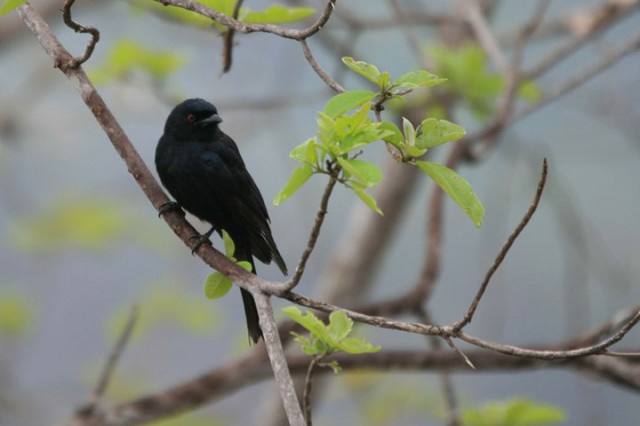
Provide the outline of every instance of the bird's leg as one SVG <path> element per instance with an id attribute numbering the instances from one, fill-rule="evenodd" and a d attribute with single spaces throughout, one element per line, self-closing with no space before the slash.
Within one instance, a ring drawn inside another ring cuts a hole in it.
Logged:
<path id="1" fill-rule="evenodd" d="M 165 203 L 164 203 L 159 207 L 158 212 L 158 217 L 160 217 L 166 213 L 173 210 L 179 213 L 183 216 L 185 215 L 184 211 L 178 203 L 174 201 L 169 201 Z"/>
<path id="2" fill-rule="evenodd" d="M 192 255 L 194 255 L 197 250 L 203 243 L 207 243 L 211 246 L 211 242 L 209 239 L 212 234 L 215 230 L 214 226 L 211 229 L 204 234 L 200 235 L 194 235 L 189 238 L 190 240 L 194 240 L 196 241 L 193 247 L 192 248 Z"/>

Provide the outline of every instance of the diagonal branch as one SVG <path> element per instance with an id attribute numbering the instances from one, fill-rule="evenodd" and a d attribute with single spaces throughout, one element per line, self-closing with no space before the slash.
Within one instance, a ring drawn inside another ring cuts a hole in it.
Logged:
<path id="1" fill-rule="evenodd" d="M 529 222 L 536 210 L 542 195 L 546 181 L 548 168 L 546 159 L 544 159 L 542 171 L 535 196 L 528 210 L 514 231 L 509 237 L 496 258 L 493 264 L 488 271 L 477 293 L 463 318 L 459 321 L 455 323 L 453 327 L 454 331 L 459 331 L 470 323 L 479 303 L 485 292 L 492 277 L 502 263 L 515 241 Z"/>

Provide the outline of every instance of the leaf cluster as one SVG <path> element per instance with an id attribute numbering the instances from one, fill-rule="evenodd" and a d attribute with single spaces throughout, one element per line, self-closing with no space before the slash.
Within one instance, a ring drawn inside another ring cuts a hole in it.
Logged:
<path id="1" fill-rule="evenodd" d="M 295 341 L 301 344 L 301 348 L 304 353 L 314 356 L 326 356 L 336 352 L 345 352 L 351 354 L 356 354 L 376 352 L 380 350 L 381 346 L 374 346 L 363 339 L 358 339 L 349 336 L 353 330 L 353 321 L 342 311 L 335 311 L 330 314 L 328 324 L 324 323 L 311 312 L 302 313 L 296 306 L 291 306 L 283 308 L 283 312 L 293 320 L 310 332 L 310 336 L 308 337 L 292 332 Z"/>
<path id="2" fill-rule="evenodd" d="M 393 80 L 388 72 L 382 72 L 374 65 L 345 56 L 343 63 L 352 70 L 376 85 L 378 91 L 362 90 L 346 91 L 335 96 L 328 101 L 323 111 L 318 113 L 318 131 L 316 135 L 293 149 L 289 156 L 301 164 L 293 172 L 289 180 L 273 201 L 278 205 L 299 190 L 313 174 L 328 174 L 337 177 L 339 182 L 351 190 L 371 209 L 382 215 L 374 199 L 366 190 L 375 186 L 382 180 L 383 174 L 377 165 L 357 158 L 370 143 L 384 140 L 398 155 L 398 160 L 418 167 L 447 193 L 471 219 L 476 226 L 481 226 L 484 209 L 468 182 L 451 169 L 435 163 L 415 160 L 421 157 L 431 148 L 460 139 L 466 134 L 464 128 L 446 120 L 432 117 L 424 119 L 416 129 L 407 118 L 402 117 L 402 130 L 394 123 L 371 118 L 371 112 L 381 113 L 385 102 L 395 98 L 401 98 L 418 88 L 429 88 L 447 81 L 424 70 L 411 71 Z"/>

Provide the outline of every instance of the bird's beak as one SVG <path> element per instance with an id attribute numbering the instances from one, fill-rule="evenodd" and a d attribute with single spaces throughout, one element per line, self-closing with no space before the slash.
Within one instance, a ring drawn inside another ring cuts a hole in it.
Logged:
<path id="1" fill-rule="evenodd" d="M 200 123 L 205 125 L 212 124 L 218 124 L 222 122 L 223 121 L 221 117 L 217 114 L 214 114 L 209 117 L 202 120 L 200 120 Z"/>

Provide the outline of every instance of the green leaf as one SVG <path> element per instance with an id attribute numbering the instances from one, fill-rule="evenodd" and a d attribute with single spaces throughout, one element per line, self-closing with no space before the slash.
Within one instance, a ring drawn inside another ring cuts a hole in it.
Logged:
<path id="1" fill-rule="evenodd" d="M 449 142 L 458 140 L 463 137 L 466 133 L 463 127 L 443 119 L 430 118 L 423 120 L 418 128 L 416 134 L 416 146 L 425 149 L 440 145 Z"/>
<path id="2" fill-rule="evenodd" d="M 416 133 L 414 128 L 412 124 L 409 120 L 404 117 L 402 117 L 403 123 L 403 128 L 405 139 L 405 144 L 409 146 L 415 146 L 415 139 Z"/>
<path id="3" fill-rule="evenodd" d="M 249 272 L 253 272 L 253 268 L 250 262 L 248 261 L 238 261 L 240 262 L 236 262 L 236 264 L 244 269 Z"/>
<path id="4" fill-rule="evenodd" d="M 428 72 L 424 70 L 417 70 L 406 73 L 394 81 L 394 86 L 400 86 L 400 87 L 412 89 L 420 87 L 429 87 L 433 86 L 438 85 L 448 80 L 447 79 L 439 77 Z"/>
<path id="5" fill-rule="evenodd" d="M 381 77 L 380 78 L 381 73 L 375 65 L 369 64 L 363 61 L 356 61 L 351 57 L 343 57 L 342 62 L 351 69 L 357 73 L 363 76 L 377 85 L 379 84 Z"/>
<path id="6" fill-rule="evenodd" d="M 289 157 L 299 162 L 303 163 L 308 160 L 308 150 L 310 146 L 313 147 L 315 141 L 314 138 L 310 138 L 301 144 L 297 146 L 290 152 Z"/>
<path id="7" fill-rule="evenodd" d="M 313 168 L 307 163 L 306 163 L 295 168 L 289 180 L 284 188 L 278 193 L 272 203 L 277 206 L 295 193 L 309 178 L 313 173 Z"/>
<path id="8" fill-rule="evenodd" d="M 25 333 L 31 324 L 33 317 L 33 313 L 30 304 L 26 298 L 17 294 L 0 294 L 0 338 L 4 335 L 17 337 Z"/>
<path id="9" fill-rule="evenodd" d="M 231 237 L 229 235 L 226 230 L 222 229 L 222 236 L 225 249 L 226 256 L 232 260 L 235 253 L 235 244 Z"/>
<path id="10" fill-rule="evenodd" d="M 329 318 L 330 322 L 327 328 L 329 334 L 336 342 L 340 341 L 350 334 L 353 328 L 353 321 L 347 316 L 345 312 L 341 311 L 335 311 L 330 314 Z"/>
<path id="11" fill-rule="evenodd" d="M 331 98 L 326 105 L 324 111 L 330 118 L 335 118 L 370 101 L 377 95 L 369 90 L 356 90 L 354 91 L 347 91 L 339 94 Z"/>
<path id="12" fill-rule="evenodd" d="M 415 163 L 419 168 L 436 182 L 449 196 L 452 200 L 456 202 L 463 211 L 467 214 L 474 224 L 478 227 L 482 226 L 482 220 L 484 213 L 484 208 L 474 192 L 470 184 L 453 170 L 445 166 L 436 163 L 423 161 L 419 161 Z"/>
<path id="13" fill-rule="evenodd" d="M 368 187 L 372 187 L 378 184 L 381 180 L 383 175 L 381 169 L 374 164 L 365 161 L 352 159 L 346 159 L 339 157 L 337 159 L 342 168 L 350 175 L 358 179 L 362 183 Z"/>
<path id="14" fill-rule="evenodd" d="M 248 23 L 269 23 L 276 24 L 287 23 L 301 20 L 307 18 L 315 13 L 315 9 L 311 8 L 301 7 L 288 8 L 281 5 L 273 5 L 261 11 L 247 11 L 241 15 L 241 21 Z"/>
<path id="15" fill-rule="evenodd" d="M 472 410 L 465 410 L 462 414 L 463 424 L 471 426 L 538 426 L 555 424 L 565 422 L 567 417 L 565 411 L 561 408 L 552 405 L 539 403 L 523 398 L 517 398 L 512 400 L 502 401 L 490 402 L 479 408 Z"/>
<path id="16" fill-rule="evenodd" d="M 296 306 L 290 306 L 282 309 L 283 312 L 293 320 L 309 331 L 316 337 L 326 341 L 329 336 L 325 324 L 311 312 L 302 313 Z"/>
<path id="17" fill-rule="evenodd" d="M 526 80 L 521 83 L 518 88 L 518 95 L 525 100 L 530 102 L 534 102 L 540 99 L 542 92 L 540 88 L 535 81 L 531 80 Z"/>
<path id="18" fill-rule="evenodd" d="M 16 248 L 26 251 L 56 251 L 67 246 L 74 246 L 91 249 L 99 249 L 107 247 L 115 242 L 118 238 L 126 235 L 130 230 L 130 219 L 116 200 L 89 199 L 85 198 L 76 200 L 56 200 L 54 204 L 41 209 L 33 215 L 22 218 L 11 228 L 10 239 Z"/>
<path id="19" fill-rule="evenodd" d="M 352 187 L 352 189 L 361 200 L 370 208 L 377 213 L 383 216 L 383 212 L 379 208 L 376 203 L 375 199 L 370 195 L 366 193 L 362 188 Z"/>
<path id="20" fill-rule="evenodd" d="M 386 72 L 383 72 L 379 75 L 377 83 L 380 88 L 384 91 L 388 89 L 390 82 L 390 78 L 391 78 L 389 73 L 385 71 Z"/>
<path id="21" fill-rule="evenodd" d="M 0 16 L 1 16 L 10 12 L 26 2 L 28 0 L 5 0 L 5 1 L 0 8 Z"/>
<path id="22" fill-rule="evenodd" d="M 320 354 L 325 352 L 325 348 L 313 342 L 308 338 L 304 336 L 298 334 L 294 332 L 290 332 L 294 337 L 294 341 L 295 341 L 301 344 L 301 348 L 304 353 L 311 356 Z"/>
<path id="23" fill-rule="evenodd" d="M 424 148 L 419 148 L 415 146 L 410 146 L 406 145 L 402 147 L 402 149 L 403 153 L 407 156 L 413 158 L 418 158 L 425 154 L 428 150 Z"/>
<path id="24" fill-rule="evenodd" d="M 391 143 L 393 145 L 400 148 L 404 141 L 404 138 L 402 133 L 397 126 L 393 123 L 386 121 L 384 121 L 379 124 L 378 129 L 387 131 L 389 133 L 384 138 L 385 142 Z"/>
<path id="25" fill-rule="evenodd" d="M 339 349 L 343 351 L 351 354 L 370 353 L 379 351 L 381 348 L 381 346 L 374 346 L 370 343 L 360 339 L 352 338 L 347 337 L 339 341 L 337 345 Z"/>
<path id="26" fill-rule="evenodd" d="M 95 84 L 104 83 L 112 79 L 121 78 L 135 70 L 141 70 L 145 72 L 155 79 L 160 80 L 164 79 L 184 65 L 186 61 L 183 55 L 164 50 L 153 50 L 131 39 L 121 39 L 114 44 L 111 48 L 108 55 L 108 60 L 101 66 L 96 69 L 91 70 L 90 75 Z"/>
<path id="27" fill-rule="evenodd" d="M 208 275 L 205 281 L 204 290 L 205 296 L 209 299 L 215 299 L 220 298 L 226 295 L 230 290 L 232 286 L 232 281 L 221 273 L 217 271 L 215 271 Z"/>

